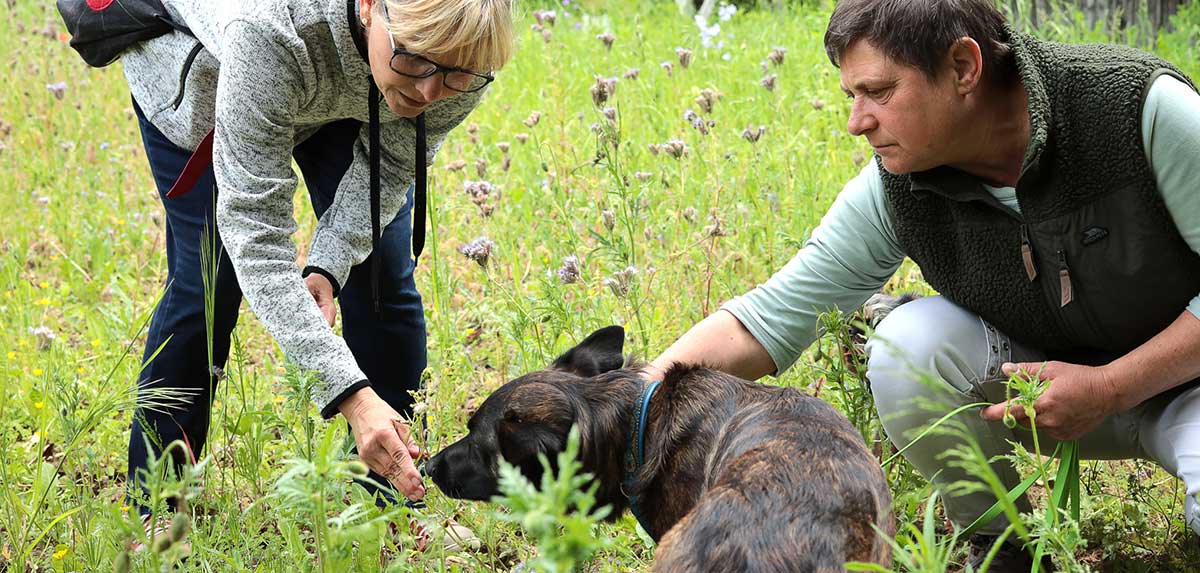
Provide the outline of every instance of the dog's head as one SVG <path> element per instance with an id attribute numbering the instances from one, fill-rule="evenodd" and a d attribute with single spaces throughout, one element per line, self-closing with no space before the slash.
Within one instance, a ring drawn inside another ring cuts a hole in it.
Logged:
<path id="1" fill-rule="evenodd" d="M 489 396 L 468 421 L 468 434 L 430 459 L 427 465 L 427 473 L 446 495 L 459 499 L 489 500 L 498 493 L 498 461 L 501 456 L 536 484 L 540 483 L 543 468 L 538 458 L 539 454 L 545 455 L 554 470 L 557 454 L 565 449 L 568 433 L 586 406 L 574 383 L 624 366 L 624 330 L 618 326 L 609 326 L 595 332 L 556 359 L 547 369 L 527 374 L 507 383 Z"/>

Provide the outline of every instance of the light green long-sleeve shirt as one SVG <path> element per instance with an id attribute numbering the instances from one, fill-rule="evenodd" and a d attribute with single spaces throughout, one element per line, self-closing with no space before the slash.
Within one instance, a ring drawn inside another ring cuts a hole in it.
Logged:
<path id="1" fill-rule="evenodd" d="M 721 306 L 733 314 L 766 349 L 780 374 L 789 368 L 818 335 L 817 316 L 833 307 L 848 313 L 856 309 L 885 284 L 906 257 L 894 233 L 881 178 L 875 162 L 870 160 L 861 173 L 846 185 L 799 253 L 765 283 Z M 1142 114 L 1142 143 L 1167 209 L 1186 243 L 1200 254 L 1200 95 L 1178 79 L 1164 75 L 1155 80 L 1147 95 Z M 1019 212 L 1015 187 L 985 187 L 1005 205 Z M 1200 318 L 1200 292 L 1186 308 Z"/>

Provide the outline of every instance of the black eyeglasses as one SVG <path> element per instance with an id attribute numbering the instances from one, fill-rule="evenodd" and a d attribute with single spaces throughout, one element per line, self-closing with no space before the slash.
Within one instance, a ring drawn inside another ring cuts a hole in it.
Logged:
<path id="1" fill-rule="evenodd" d="M 396 73 L 409 78 L 422 79 L 430 77 L 437 73 L 442 73 L 443 85 L 448 89 L 462 93 L 469 93 L 479 91 L 495 79 L 492 75 L 479 73 L 471 70 L 443 65 L 416 54 L 409 52 L 402 47 L 398 47 L 393 36 L 388 34 L 393 53 L 389 63 L 390 68 Z M 384 18 L 390 21 L 390 17 L 387 12 L 387 2 L 383 1 Z"/>

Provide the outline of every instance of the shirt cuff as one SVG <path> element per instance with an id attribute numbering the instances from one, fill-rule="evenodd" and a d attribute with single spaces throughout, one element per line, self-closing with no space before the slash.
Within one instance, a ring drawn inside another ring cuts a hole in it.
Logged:
<path id="1" fill-rule="evenodd" d="M 338 406 L 346 399 L 355 392 L 363 388 L 370 387 L 370 381 L 363 379 L 351 385 L 341 392 L 326 405 L 322 409 L 320 413 L 323 419 L 331 419 L 339 413 Z"/>
<path id="2" fill-rule="evenodd" d="M 305 267 L 302 272 L 302 278 L 314 273 L 323 276 L 331 283 L 333 290 L 333 297 L 337 298 L 340 293 L 341 287 L 338 280 L 329 272 L 319 267 L 310 265 Z"/>

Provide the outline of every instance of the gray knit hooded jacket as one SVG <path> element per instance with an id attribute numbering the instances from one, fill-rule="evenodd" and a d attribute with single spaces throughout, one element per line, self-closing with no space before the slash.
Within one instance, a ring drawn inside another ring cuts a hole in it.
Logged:
<path id="1" fill-rule="evenodd" d="M 213 164 L 217 186 L 216 224 L 248 305 L 282 349 L 287 359 L 320 377 L 311 397 L 326 417 L 337 413 L 335 406 L 347 391 L 367 379 L 344 341 L 329 328 L 301 278 L 297 248 L 291 237 L 297 227 L 292 208 L 298 181 L 292 167 L 291 149 L 329 122 L 350 118 L 365 123 L 354 149 L 354 159 L 337 190 L 334 202 L 319 220 L 308 250 L 307 265 L 324 270 L 340 289 L 352 267 L 364 261 L 371 251 L 368 144 L 368 95 L 370 72 L 355 44 L 346 0 L 165 0 L 170 16 L 195 34 L 172 33 L 140 44 L 121 57 L 133 96 L 151 123 L 176 145 L 193 150 L 210 130 L 214 130 Z M 406 190 L 414 182 L 415 128 L 413 121 L 395 116 L 383 102 L 380 107 L 381 178 L 381 221 L 391 221 L 406 202 Z M 476 107 L 483 92 L 454 96 L 434 103 L 425 111 L 429 163 L 448 132 Z"/>

